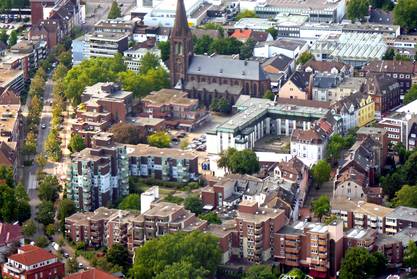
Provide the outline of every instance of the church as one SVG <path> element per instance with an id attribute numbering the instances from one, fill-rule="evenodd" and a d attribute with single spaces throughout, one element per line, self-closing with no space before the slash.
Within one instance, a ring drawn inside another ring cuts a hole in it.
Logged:
<path id="1" fill-rule="evenodd" d="M 225 98 L 233 105 L 241 94 L 253 97 L 262 97 L 265 91 L 270 90 L 270 81 L 261 66 L 261 62 L 255 61 L 241 60 L 227 56 L 218 55 L 214 54 L 210 55 L 194 55 L 193 46 L 192 34 L 187 21 L 187 17 L 183 0 L 178 0 L 177 5 L 175 22 L 171 33 L 170 46 L 170 59 L 169 63 L 171 83 L 173 88 L 180 89 L 188 92 L 189 97 L 197 99 L 201 105 L 209 106 L 213 99 Z"/>

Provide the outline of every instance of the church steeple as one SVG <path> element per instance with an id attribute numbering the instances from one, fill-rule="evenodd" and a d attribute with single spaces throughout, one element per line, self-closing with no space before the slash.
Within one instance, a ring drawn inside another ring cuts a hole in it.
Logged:
<path id="1" fill-rule="evenodd" d="M 188 24 L 187 16 L 184 4 L 184 0 L 177 0 L 176 15 L 174 26 L 171 33 L 170 44 L 170 73 L 171 83 L 172 87 L 183 87 L 187 80 L 187 74 L 188 68 L 192 58 L 193 52 L 192 34 Z"/>

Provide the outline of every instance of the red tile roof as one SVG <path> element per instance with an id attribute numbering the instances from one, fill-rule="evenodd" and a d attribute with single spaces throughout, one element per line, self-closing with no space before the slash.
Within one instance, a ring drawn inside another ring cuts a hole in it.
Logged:
<path id="1" fill-rule="evenodd" d="M 240 39 L 249 39 L 251 35 L 252 31 L 253 30 L 247 29 L 236 29 L 232 35 L 230 36 L 239 40 Z"/>
<path id="2" fill-rule="evenodd" d="M 69 275 L 63 278 L 66 279 L 117 279 L 119 278 L 108 273 L 102 271 L 98 269 L 92 269 L 85 271 Z"/>
<path id="3" fill-rule="evenodd" d="M 35 246 L 27 245 L 18 249 L 20 253 L 9 256 L 9 259 L 17 262 L 22 264 L 23 265 L 28 266 L 41 262 L 48 260 L 54 259 L 57 257 L 56 256 L 44 249 Z"/>

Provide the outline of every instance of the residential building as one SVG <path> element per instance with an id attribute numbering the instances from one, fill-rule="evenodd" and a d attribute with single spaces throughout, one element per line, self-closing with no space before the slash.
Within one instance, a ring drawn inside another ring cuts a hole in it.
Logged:
<path id="1" fill-rule="evenodd" d="M 381 253 L 386 257 L 388 264 L 389 267 L 398 267 L 402 265 L 403 259 L 403 254 L 404 248 L 402 244 L 402 241 L 394 236 L 390 235 L 379 235 L 377 239 L 375 244 L 376 246 L 376 250 Z"/>
<path id="2" fill-rule="evenodd" d="M 394 209 L 375 204 L 362 201 L 353 201 L 346 198 L 338 198 L 331 201 L 331 212 L 343 220 L 344 227 L 349 229 L 354 228 L 361 228 L 365 229 L 370 228 L 376 230 L 378 234 L 382 234 L 386 233 L 386 220 L 389 215 L 394 211 Z"/>
<path id="3" fill-rule="evenodd" d="M 325 158 L 326 146 L 328 141 L 329 135 L 324 132 L 321 128 L 313 126 L 311 129 L 306 130 L 298 129 L 294 129 L 291 136 L 290 143 L 290 151 L 291 155 L 307 159 L 311 164 L 315 164 L 316 162 Z"/>
<path id="4" fill-rule="evenodd" d="M 267 135 L 281 135 L 290 136 L 295 128 L 306 130 L 311 128 L 313 121 L 324 117 L 329 110 L 329 104 L 325 102 L 320 102 L 308 100 L 302 100 L 277 98 L 275 102 L 266 99 L 254 98 L 247 96 L 241 96 L 236 105 L 238 113 L 233 116 L 226 122 L 207 132 L 207 150 L 209 154 L 219 154 L 231 147 L 241 150 L 247 148 L 252 149 L 257 141 Z"/>
<path id="5" fill-rule="evenodd" d="M 42 39 L 36 41 L 21 40 L 13 46 L 11 47 L 7 57 L 11 58 L 11 60 L 18 59 L 17 65 L 12 65 L 16 63 L 11 63 L 10 69 L 19 69 L 23 70 L 24 79 L 27 80 L 30 78 L 30 73 L 35 71 L 39 67 L 42 60 L 46 59 L 48 51 L 47 46 L 47 42 Z"/>
<path id="6" fill-rule="evenodd" d="M 198 156 L 194 151 L 166 148 L 158 148 L 143 144 L 136 145 L 127 145 L 126 150 L 129 161 L 129 165 L 130 175 L 134 176 L 151 177 L 159 180 L 185 182 L 189 182 L 191 180 L 196 180 L 199 178 L 198 161 Z"/>
<path id="7" fill-rule="evenodd" d="M 345 232 L 344 241 L 344 249 L 346 250 L 352 247 L 362 247 L 366 249 L 370 252 L 372 252 L 376 246 L 375 247 L 376 237 L 377 239 L 376 231 L 373 229 L 365 229 L 354 228 L 350 229 Z"/>
<path id="8" fill-rule="evenodd" d="M 29 35 L 29 40 L 46 40 L 48 49 L 52 49 L 63 40 L 64 36 L 63 26 L 61 21 L 53 19 L 44 19 L 37 25 L 32 26 Z"/>
<path id="9" fill-rule="evenodd" d="M 166 120 L 164 124 L 170 128 L 191 131 L 201 126 L 210 119 L 210 114 L 206 109 L 200 108 L 198 100 L 188 98 L 186 92 L 173 89 L 160 89 L 162 90 L 152 92 L 143 98 L 140 103 L 141 109 L 140 117 L 161 118 Z"/>
<path id="10" fill-rule="evenodd" d="M 117 53 L 121 53 L 127 50 L 128 48 L 129 35 L 124 33 L 95 32 L 85 34 L 85 41 L 86 41 L 84 49 L 86 53 L 82 56 L 86 59 L 94 57 L 102 57 L 113 58 Z"/>
<path id="11" fill-rule="evenodd" d="M 15 253 L 17 247 L 24 244 L 24 237 L 22 233 L 21 226 L 18 224 L 0 223 L 0 262 L 4 263 L 7 262 L 7 256 L 11 255 L 11 254 Z"/>
<path id="12" fill-rule="evenodd" d="M 402 231 L 407 228 L 417 228 L 417 209 L 409 207 L 402 206 L 398 206 L 386 216 L 385 225 L 385 232 L 389 234 L 394 234 Z"/>
<path id="13" fill-rule="evenodd" d="M 68 174 L 67 195 L 69 199 L 73 200 L 77 209 L 85 211 L 91 211 L 102 206 L 110 206 L 118 199 L 128 194 L 128 189 L 129 163 L 127 155 L 127 148 L 124 146 L 113 146 L 110 139 L 106 142 L 99 142 L 104 145 L 91 148 L 87 148 L 78 153 L 74 153 L 71 159 L 71 163 L 69 167 Z"/>
<path id="14" fill-rule="evenodd" d="M 269 33 L 265 31 L 256 31 L 249 29 L 235 29 L 235 31 L 229 36 L 233 38 L 234 38 L 243 43 L 244 43 L 250 39 L 256 43 L 257 42 L 262 42 L 271 41 L 274 39 L 273 38 L 270 33 Z"/>
<path id="15" fill-rule="evenodd" d="M 189 93 L 189 97 L 198 99 L 200 104 L 204 104 L 208 108 L 214 99 L 225 98 L 230 104 L 234 104 L 241 94 L 259 97 L 263 96 L 264 92 L 270 89 L 270 82 L 264 72 L 259 61 L 250 61 L 234 59 L 229 57 L 214 55 L 209 56 L 201 55 L 193 55 L 192 33 L 188 25 L 186 9 L 183 0 L 178 0 L 175 22 L 171 35 L 171 42 L 170 61 L 169 65 L 170 73 L 171 85 L 177 89 L 184 89 Z M 193 1 L 188 1 L 186 6 L 191 5 Z"/>
<path id="16" fill-rule="evenodd" d="M 126 20 L 122 18 L 118 18 L 116 19 L 102 19 L 98 21 L 98 22 L 94 24 L 94 31 L 97 32 L 112 33 L 116 33 L 129 34 L 131 37 L 136 26 L 136 22 L 132 20 Z"/>
<path id="17" fill-rule="evenodd" d="M 363 68 L 360 72 L 360 76 L 367 76 L 371 74 L 384 74 L 395 79 L 399 82 L 401 95 L 401 99 L 403 100 L 405 94 L 411 87 L 416 76 L 417 68 L 413 62 L 411 61 L 384 60 L 383 60 L 378 61 L 372 61 L 367 64 Z"/>
<path id="18" fill-rule="evenodd" d="M 377 126 L 385 129 L 388 133 L 388 138 L 390 142 L 394 145 L 398 143 L 402 143 L 407 149 L 410 149 L 409 136 L 414 123 L 417 123 L 417 114 L 412 114 L 405 112 L 394 112 L 384 117 L 378 122 Z"/>
<path id="19" fill-rule="evenodd" d="M 309 269 L 308 275 L 318 278 L 322 278 L 335 277 L 341 265 L 344 247 L 344 239 L 343 226 L 342 222 L 335 221 L 328 225 L 320 223 L 312 223 L 299 221 L 291 225 L 284 226 L 280 231 L 275 234 L 274 241 L 274 260 L 284 265 L 289 268 L 300 268 L 304 267 Z"/>
<path id="20" fill-rule="evenodd" d="M 71 48 L 72 58 L 72 63 L 74 66 L 80 64 L 83 60 L 87 59 L 87 43 L 84 35 L 72 40 Z"/>
<path id="21" fill-rule="evenodd" d="M 330 89 L 334 89 L 338 88 L 338 87 L 343 80 L 343 77 L 336 74 L 315 74 L 312 78 L 312 89 L 311 96 L 313 100 L 322 101 L 330 101 L 330 94 L 332 93 L 329 93 Z M 334 100 L 333 97 L 332 100 Z"/>
<path id="22" fill-rule="evenodd" d="M 387 49 L 387 46 L 383 39 L 383 35 L 379 34 L 374 34 L 358 33 L 352 32 L 354 33 L 343 33 L 339 35 L 328 34 L 321 37 L 315 42 L 313 44 L 310 50 L 316 60 L 320 61 L 323 60 L 334 60 L 341 61 L 347 64 L 349 64 L 356 68 L 362 67 L 364 65 L 368 62 L 374 60 L 381 60 Z"/>
<path id="23" fill-rule="evenodd" d="M 381 151 L 379 157 L 380 157 L 381 167 L 382 170 L 385 165 L 385 158 L 387 158 L 388 152 L 388 146 L 389 142 L 388 137 L 388 133 L 385 129 L 377 127 L 362 127 L 357 130 L 356 135 L 357 140 L 360 141 L 364 140 L 368 136 L 373 140 L 378 143 L 379 147 Z"/>
<path id="24" fill-rule="evenodd" d="M 294 99 L 307 100 L 311 100 L 312 88 L 313 84 L 312 83 L 313 75 L 308 72 L 303 72 L 297 71 L 293 73 L 293 74 L 285 84 L 280 88 L 279 93 L 280 98 Z"/>
<path id="25" fill-rule="evenodd" d="M 300 70 L 306 71 L 307 72 L 326 74 L 339 74 L 345 76 L 351 76 L 353 73 L 353 66 L 337 61 L 319 61 L 312 59 L 311 59 L 301 66 Z"/>
<path id="26" fill-rule="evenodd" d="M 391 77 L 380 74 L 376 74 L 368 78 L 367 85 L 367 92 L 372 98 L 375 104 L 375 108 L 376 118 L 380 119 L 388 112 L 401 105 L 401 95 L 400 86 L 397 80 Z"/>
<path id="27" fill-rule="evenodd" d="M 267 59 L 262 63 L 262 67 L 265 73 L 271 81 L 271 87 L 273 92 L 278 92 L 284 83 L 291 75 L 295 68 L 295 61 L 287 56 L 282 55 L 278 55 Z"/>
<path id="28" fill-rule="evenodd" d="M 293 59 L 297 59 L 297 58 L 301 53 L 305 52 L 308 48 L 307 42 L 303 40 L 290 39 L 286 38 L 279 38 L 273 41 L 258 42 L 255 47 L 253 53 L 255 57 L 259 57 L 270 58 L 279 55 L 284 55 Z"/>
<path id="29" fill-rule="evenodd" d="M 159 49 L 155 48 L 147 49 L 149 48 L 131 48 L 125 51 L 124 52 L 124 62 L 126 65 L 128 70 L 131 70 L 137 73 L 139 73 L 142 58 L 148 53 L 150 53 L 160 58 L 161 54 L 161 52 Z M 163 64 L 161 60 L 161 65 Z"/>
<path id="30" fill-rule="evenodd" d="M 8 69 L 0 68 L 0 91 L 2 91 L 8 88 L 10 88 L 18 92 L 22 91 L 24 87 L 25 83 L 24 82 L 24 74 L 23 70 L 15 69 Z"/>
<path id="31" fill-rule="evenodd" d="M 92 268 L 87 270 L 71 274 L 64 277 L 64 279 L 118 279 L 120 278 L 113 275 L 96 268 Z"/>
<path id="32" fill-rule="evenodd" d="M 2 266 L 2 276 L 6 278 L 10 277 L 13 278 L 25 278 L 29 279 L 44 278 L 48 279 L 63 278 L 65 271 L 64 264 L 57 259 L 59 258 L 46 250 L 32 245 L 26 245 L 18 248 L 18 254 L 14 254 L 8 257 L 8 261 Z"/>
<path id="33" fill-rule="evenodd" d="M 274 17 L 279 14 L 290 14 L 305 15 L 309 16 L 309 21 L 314 22 L 324 22 L 339 23 L 345 14 L 345 10 L 346 4 L 343 0 L 331 2 L 318 2 L 314 0 L 308 0 L 302 3 L 295 0 L 288 1 L 280 0 L 268 0 L 255 2 L 248 0 L 240 1 L 240 9 L 243 10 L 247 9 L 254 10 L 259 17 L 263 18 Z"/>
<path id="34" fill-rule="evenodd" d="M 136 26 L 133 33 L 133 39 L 135 42 L 144 43 L 142 42 L 152 41 L 159 42 L 164 41 L 168 41 L 169 37 L 170 37 L 171 31 L 172 28 L 159 26 L 150 26 L 139 24 L 141 25 Z"/>
<path id="35" fill-rule="evenodd" d="M 349 96 L 357 93 L 364 92 L 365 90 L 366 79 L 365 78 L 353 77 L 347 77 L 349 78 L 344 78 L 342 82 L 336 87 L 328 88 L 327 91 L 327 101 L 334 103 L 340 101 L 341 101 Z"/>

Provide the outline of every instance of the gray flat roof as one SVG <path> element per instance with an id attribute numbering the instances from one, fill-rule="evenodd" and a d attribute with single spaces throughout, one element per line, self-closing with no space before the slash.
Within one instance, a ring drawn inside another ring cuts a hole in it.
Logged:
<path id="1" fill-rule="evenodd" d="M 400 206 L 396 208 L 393 211 L 387 215 L 386 218 L 399 219 L 408 221 L 415 222 L 417 223 L 417 208 L 406 207 L 404 206 Z"/>

